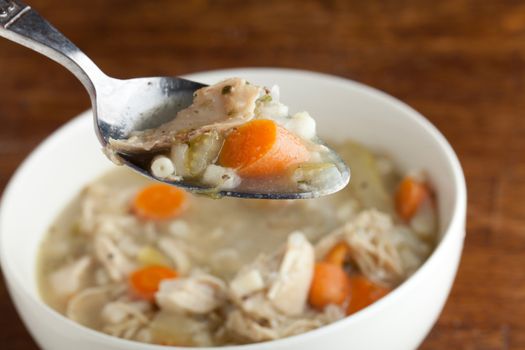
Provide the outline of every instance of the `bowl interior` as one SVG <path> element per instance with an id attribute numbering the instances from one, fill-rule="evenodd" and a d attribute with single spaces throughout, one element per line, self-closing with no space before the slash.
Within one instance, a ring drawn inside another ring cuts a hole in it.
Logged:
<path id="1" fill-rule="evenodd" d="M 284 70 L 265 70 L 249 69 L 223 71 L 195 74 L 187 77 L 206 83 L 212 83 L 227 77 L 243 76 L 253 83 L 267 85 L 278 84 L 281 88 L 281 99 L 290 106 L 291 111 L 307 110 L 318 122 L 319 134 L 326 140 L 342 140 L 350 138 L 391 155 L 401 169 L 421 168 L 426 170 L 437 193 L 440 224 L 442 234 L 451 222 L 458 203 L 458 178 L 459 164 L 451 148 L 433 126 L 404 104 L 378 91 L 347 80 L 313 73 Z M 47 139 L 23 164 L 12 179 L 4 194 L 0 211 L 0 251 L 3 269 L 33 296 L 38 297 L 35 274 L 37 251 L 43 236 L 57 215 L 82 187 L 113 166 L 103 155 L 93 129 L 90 112 L 86 112 L 60 129 Z"/>

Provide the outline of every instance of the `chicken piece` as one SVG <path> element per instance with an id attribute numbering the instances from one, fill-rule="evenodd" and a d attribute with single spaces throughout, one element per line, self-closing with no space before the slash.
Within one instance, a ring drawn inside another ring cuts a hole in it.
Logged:
<path id="1" fill-rule="evenodd" d="M 324 325 L 330 324 L 345 317 L 344 310 L 336 305 L 329 305 L 321 312 L 310 310 L 299 318 L 290 320 L 282 325 L 280 329 L 280 338 L 303 333 L 313 329 L 318 328 Z"/>
<path id="2" fill-rule="evenodd" d="M 238 337 L 244 338 L 253 342 L 261 342 L 279 338 L 277 330 L 260 324 L 255 320 L 249 317 L 248 317 L 239 310 L 233 310 L 228 316 L 225 327 Z"/>
<path id="3" fill-rule="evenodd" d="M 195 135 L 214 129 L 220 131 L 245 123 L 254 117 L 257 99 L 263 94 L 263 88 L 249 84 L 246 80 L 238 78 L 231 78 L 214 85 L 200 89 L 196 91 L 192 105 L 178 112 L 173 120 L 162 125 L 157 128 L 133 133 L 130 138 L 121 140 L 110 139 L 108 146 L 108 153 L 121 152 L 135 153 L 169 148 L 175 140 L 185 141 Z"/>
<path id="4" fill-rule="evenodd" d="M 67 303 L 66 316 L 74 321 L 91 328 L 99 328 L 103 322 L 100 316 L 100 312 L 106 303 L 110 302 L 112 298 L 111 286 L 109 286 L 86 288 L 77 294 Z"/>
<path id="5" fill-rule="evenodd" d="M 264 289 L 265 286 L 263 278 L 259 270 L 255 269 L 249 269 L 246 271 L 242 271 L 242 273 L 238 274 L 235 279 L 230 282 L 230 291 L 235 297 L 240 299 L 260 290 Z"/>
<path id="6" fill-rule="evenodd" d="M 252 305 L 265 303 L 264 309 L 274 309 L 271 315 L 266 316 L 273 317 L 278 314 L 287 315 L 295 315 L 300 314 L 306 304 L 306 300 L 313 273 L 314 257 L 314 251 L 312 246 L 301 232 L 293 232 L 288 238 L 286 245 L 278 252 L 269 256 L 262 254 L 251 264 L 241 270 L 231 282 L 229 291 L 232 298 L 246 311 L 255 309 Z"/>
<path id="7" fill-rule="evenodd" d="M 102 308 L 98 310 L 99 317 L 103 326 L 98 328 L 104 332 L 113 336 L 128 339 L 144 339 L 151 335 L 148 326 L 154 314 L 153 306 L 150 302 L 143 300 L 133 300 L 127 293 L 127 288 L 125 284 L 121 284 L 120 287 L 124 287 L 124 294 L 113 294 L 109 301 Z"/>
<path id="8" fill-rule="evenodd" d="M 81 213 L 78 224 L 79 231 L 85 234 L 92 235 L 101 233 L 114 237 L 122 235 L 126 230 L 121 226 L 129 227 L 133 223 L 128 223 L 124 226 L 122 221 L 129 221 L 128 208 L 128 201 L 135 191 L 129 190 L 122 190 L 116 191 L 102 185 L 95 184 L 89 186 L 82 192 Z"/>
<path id="9" fill-rule="evenodd" d="M 194 347 L 210 347 L 215 345 L 212 339 L 212 323 L 210 320 L 210 315 L 206 318 L 193 317 L 187 314 L 175 313 L 160 310 L 153 318 L 149 326 L 152 334 L 152 338 L 155 343 L 161 343 L 167 345 Z"/>
<path id="10" fill-rule="evenodd" d="M 135 301 L 131 302 L 119 301 L 115 301 L 109 303 L 104 306 L 101 312 L 101 316 L 104 321 L 109 324 L 117 324 L 122 323 L 125 319 L 130 318 L 138 318 L 141 322 L 146 323 L 148 319 L 144 312 L 151 310 L 151 303 L 144 301 Z"/>
<path id="11" fill-rule="evenodd" d="M 225 325 L 226 332 L 233 336 L 252 341 L 261 341 L 279 338 L 283 336 L 283 330 L 297 321 L 303 320 L 306 309 L 306 300 L 313 274 L 314 258 L 314 249 L 301 232 L 292 232 L 282 250 L 270 256 L 261 255 L 251 264 L 240 271 L 230 283 L 229 290 L 235 309 L 228 313 Z"/>
<path id="12" fill-rule="evenodd" d="M 242 311 L 237 309 L 229 313 L 225 324 L 225 328 L 231 337 L 240 341 L 259 342 L 282 338 L 306 332 L 313 329 L 332 323 L 345 317 L 344 311 L 340 308 L 334 305 L 329 305 L 321 312 L 309 310 L 303 314 L 297 317 L 285 317 L 278 319 L 273 319 L 271 323 L 261 322 Z"/>
<path id="13" fill-rule="evenodd" d="M 159 290 L 155 295 L 156 301 L 162 310 L 172 311 L 177 313 L 184 312 L 195 314 L 206 314 L 220 307 L 226 300 L 226 286 L 223 281 L 213 276 L 203 273 L 197 272 L 187 277 L 168 280 L 161 282 Z"/>
<path id="14" fill-rule="evenodd" d="M 136 336 L 141 330 L 145 329 L 144 324 L 140 319 L 136 318 L 126 318 L 123 322 L 116 324 L 104 326 L 102 329 L 103 332 L 113 336 L 131 340 L 136 338 Z"/>
<path id="15" fill-rule="evenodd" d="M 247 317 L 248 317 L 261 322 L 261 323 L 271 327 L 275 327 L 287 317 L 281 313 L 276 309 L 271 301 L 267 297 L 264 293 L 257 293 L 238 302 L 237 305 Z"/>
<path id="16" fill-rule="evenodd" d="M 131 301 L 126 295 L 116 300 L 105 304 L 101 310 L 100 317 L 105 325 L 100 329 L 105 333 L 126 339 L 138 339 L 142 337 L 147 337 L 149 332 L 147 326 L 152 315 L 152 305 L 146 301 Z"/>
<path id="17" fill-rule="evenodd" d="M 161 251 L 169 257 L 174 264 L 177 271 L 181 274 L 186 274 L 190 271 L 191 267 L 191 262 L 184 248 L 185 246 L 183 242 L 168 237 L 164 237 L 159 240 L 158 245 Z"/>
<path id="18" fill-rule="evenodd" d="M 89 256 L 84 256 L 79 259 L 63 267 L 52 273 L 49 277 L 50 284 L 56 294 L 62 297 L 66 297 L 75 293 L 80 287 L 85 274 L 91 264 L 92 260 Z"/>
<path id="19" fill-rule="evenodd" d="M 406 274 L 404 270 L 402 261 L 395 242 L 394 226 L 389 216 L 374 209 L 362 211 L 356 218 L 337 229 L 319 241 L 315 248 L 317 260 L 321 260 L 333 246 L 342 241 L 346 242 L 349 245 L 351 258 L 356 264 L 365 276 L 375 281 L 390 285 L 395 285 L 404 279 Z"/>
<path id="20" fill-rule="evenodd" d="M 305 305 L 309 289 L 313 275 L 314 258 L 314 249 L 301 232 L 294 232 L 288 238 L 285 253 L 280 266 L 278 276 L 271 286 L 267 294 L 268 298 L 279 311 L 286 315 L 297 315 L 301 313 Z"/>
<path id="21" fill-rule="evenodd" d="M 117 282 L 122 280 L 130 273 L 134 270 L 135 266 L 118 248 L 110 238 L 102 235 L 97 235 L 94 239 L 94 248 L 96 256 L 99 261 L 105 268 L 112 280 Z"/>

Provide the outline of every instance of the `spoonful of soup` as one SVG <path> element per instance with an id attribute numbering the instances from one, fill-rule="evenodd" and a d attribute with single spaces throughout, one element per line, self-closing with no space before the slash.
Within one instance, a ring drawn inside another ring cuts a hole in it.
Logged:
<path id="1" fill-rule="evenodd" d="M 80 50 L 30 7 L 17 0 L 0 0 L 0 35 L 49 57 L 69 69 L 83 84 L 91 97 L 96 132 L 106 154 L 114 163 L 127 165 L 142 174 L 193 192 L 217 196 L 230 196 L 246 198 L 285 199 L 311 198 L 334 193 L 346 186 L 350 177 L 350 171 L 337 154 L 322 143 L 316 135 L 316 122 L 305 112 L 290 114 L 287 107 L 279 101 L 279 91 L 277 87 L 271 89 L 251 84 L 244 79 L 234 78 L 209 86 L 176 77 L 155 77 L 124 80 L 108 77 Z"/>

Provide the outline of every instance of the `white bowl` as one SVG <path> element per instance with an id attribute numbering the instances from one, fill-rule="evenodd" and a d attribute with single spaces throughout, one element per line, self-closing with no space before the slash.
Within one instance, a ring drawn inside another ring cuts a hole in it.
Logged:
<path id="1" fill-rule="evenodd" d="M 464 237 L 466 209 L 466 191 L 463 173 L 455 153 L 442 135 L 425 118 L 401 102 L 379 91 L 345 79 L 310 72 L 276 69 L 240 69 L 209 72 L 191 75 L 190 79 L 212 83 L 231 76 L 241 76 L 257 84 L 281 86 L 282 100 L 289 105 L 292 111 L 307 110 L 317 119 L 320 135 L 327 140 L 354 139 L 375 149 L 389 152 L 402 169 L 422 168 L 426 170 L 437 193 L 441 236 L 439 245 L 422 267 L 410 278 L 386 297 L 353 316 L 305 334 L 271 342 L 222 349 L 332 349 L 414 349 L 419 345 L 436 321 L 450 290 L 459 263 Z M 54 133 L 31 154 L 14 175 L 5 191 L 0 210 L 0 250 L 2 266 L 10 294 L 24 322 L 35 339 L 42 348 L 52 350 L 117 350 L 158 350 L 166 347 L 136 343 L 108 336 L 83 327 L 67 319 L 44 304 L 38 294 L 36 280 L 36 258 L 39 245 L 50 224 L 68 202 L 82 187 L 113 166 L 102 154 L 92 126 L 91 113 L 87 112 L 69 122 Z"/>

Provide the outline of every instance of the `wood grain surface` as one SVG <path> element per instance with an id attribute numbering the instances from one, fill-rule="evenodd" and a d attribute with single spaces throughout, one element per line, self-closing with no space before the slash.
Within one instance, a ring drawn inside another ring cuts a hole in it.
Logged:
<path id="1" fill-rule="evenodd" d="M 520 0 L 370 1 L 289 1 L 279 0 L 251 1 L 159 0 L 155 1 L 95 0 L 85 1 L 27 0 L 97 62 L 104 71 L 116 77 L 175 75 L 220 68 L 257 66 L 290 67 L 325 72 L 357 80 L 383 90 L 405 101 L 430 119 L 445 135 L 458 153 L 466 174 L 469 194 L 468 207 L 468 229 L 463 258 L 452 293 L 438 322 L 424 343 L 421 349 L 525 349 L 525 38 L 525 2 Z M 21 161 L 41 140 L 72 117 L 89 107 L 87 94 L 71 74 L 47 59 L 5 40 L 0 40 L 0 190 L 4 187 Z M 37 349 L 15 312 L 2 281 L 0 285 L 0 348 L 5 349 Z"/>

